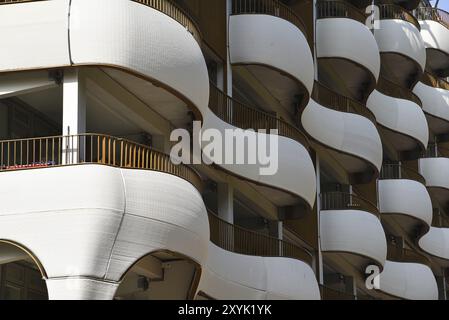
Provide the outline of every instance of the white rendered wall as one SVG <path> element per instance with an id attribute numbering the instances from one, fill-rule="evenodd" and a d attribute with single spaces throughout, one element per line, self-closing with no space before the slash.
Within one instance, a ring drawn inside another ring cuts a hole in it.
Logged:
<path id="1" fill-rule="evenodd" d="M 357 210 L 326 210 L 321 212 L 320 221 L 321 247 L 323 251 L 352 253 L 370 258 L 382 265 L 386 264 L 387 246 L 384 230 L 380 221 L 377 217 L 370 213 Z"/>
<path id="2" fill-rule="evenodd" d="M 425 158 L 419 160 L 419 166 L 421 175 L 425 178 L 427 187 L 437 187 L 444 188 L 449 190 L 449 158 L 442 158 Z"/>
<path id="3" fill-rule="evenodd" d="M 421 249 L 433 256 L 441 258 L 449 261 L 449 228 L 441 228 L 431 227 L 428 233 L 423 236 L 419 241 L 419 245 Z"/>

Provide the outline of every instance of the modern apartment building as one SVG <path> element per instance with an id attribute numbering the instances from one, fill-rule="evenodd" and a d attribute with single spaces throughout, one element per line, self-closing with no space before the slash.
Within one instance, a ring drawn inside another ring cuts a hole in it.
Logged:
<path id="1" fill-rule="evenodd" d="M 375 0 L 341 0 L 0 0 L 0 299 L 346 299 L 449 299 L 449 88 L 449 14 L 422 0 Z M 198 143 L 194 120 L 217 135 L 232 130 L 248 150 L 248 159 L 255 150 L 250 141 L 276 139 L 277 171 L 261 175 L 262 163 L 173 163 L 174 129 L 185 129 L 193 151 L 205 152 L 206 145 Z"/>

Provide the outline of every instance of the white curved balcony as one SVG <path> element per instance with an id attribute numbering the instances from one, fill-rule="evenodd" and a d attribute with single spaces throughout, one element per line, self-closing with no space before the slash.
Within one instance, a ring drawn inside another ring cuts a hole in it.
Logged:
<path id="1" fill-rule="evenodd" d="M 379 201 L 379 211 L 383 214 L 385 219 L 393 219 L 398 226 L 413 237 L 417 236 L 417 232 L 421 235 L 428 231 L 432 222 L 433 212 L 431 199 L 425 185 L 424 179 L 416 172 L 404 168 L 397 165 L 384 165 L 378 185 Z"/>
<path id="2" fill-rule="evenodd" d="M 267 164 L 262 163 L 259 158 L 254 164 L 244 163 L 227 163 L 224 158 L 231 151 L 234 155 L 238 154 L 238 143 L 234 144 L 233 150 L 226 150 L 224 144 L 222 152 L 222 158 L 215 161 L 220 167 L 233 174 L 254 183 L 256 188 L 279 205 L 295 204 L 300 199 L 310 207 L 314 206 L 316 195 L 316 180 L 314 166 L 308 150 L 308 141 L 305 135 L 297 128 L 260 110 L 245 105 L 225 95 L 216 88 L 211 87 L 210 108 L 204 119 L 203 130 L 212 129 L 220 132 L 225 136 L 225 130 L 243 129 L 235 132 L 237 141 L 243 141 L 247 138 L 250 144 L 256 145 L 262 139 L 269 141 L 271 135 L 257 132 L 253 130 L 264 129 L 268 134 L 270 129 L 277 129 L 279 136 L 274 136 L 277 140 L 276 145 L 277 149 L 273 149 L 276 164 L 272 163 L 273 172 L 269 172 Z M 208 142 L 203 142 L 203 148 L 207 146 Z M 261 170 L 265 170 L 268 174 L 262 174 Z"/>
<path id="3" fill-rule="evenodd" d="M 375 115 L 377 123 L 381 125 L 385 135 L 398 153 L 403 154 L 406 158 L 406 153 L 416 151 L 421 152 L 426 149 L 429 139 L 429 130 L 426 118 L 421 106 L 414 101 L 398 98 L 383 94 L 379 91 L 375 90 L 368 99 L 367 106 Z"/>
<path id="4" fill-rule="evenodd" d="M 417 9 L 416 14 L 420 21 L 421 29 L 421 33 L 427 52 L 427 66 L 436 74 L 442 77 L 446 77 L 449 76 L 449 14 L 443 10 L 434 8 L 421 7 Z"/>
<path id="5" fill-rule="evenodd" d="M 149 105 L 161 105 L 148 97 L 164 95 L 164 100 L 179 106 L 179 110 L 185 114 L 183 106 L 187 105 L 194 109 L 207 108 L 209 84 L 207 69 L 199 44 L 187 27 L 162 12 L 144 4 L 128 0 L 88 0 L 40 1 L 2 6 L 0 12 L 0 34 L 7 49 L 0 52 L 0 72 L 49 68 L 92 65 L 107 68 L 107 72 Z M 129 74 L 145 78 L 146 81 L 136 77 L 132 78 Z M 164 108 L 159 108 L 162 115 L 166 116 Z M 176 8 L 167 5 L 174 13 Z M 112 73 L 109 68 L 116 69 Z M 143 92 L 138 91 L 143 87 Z"/>
<path id="6" fill-rule="evenodd" d="M 419 160 L 419 166 L 421 175 L 425 178 L 427 187 L 429 190 L 436 198 L 442 204 L 449 202 L 449 158 L 441 157 L 436 158 L 424 158 Z"/>
<path id="7" fill-rule="evenodd" d="M 418 82 L 413 91 L 420 99 L 422 102 L 423 110 L 426 115 L 428 124 L 430 129 L 436 134 L 443 134 L 449 132 L 449 90 L 431 86 L 422 82 Z"/>
<path id="8" fill-rule="evenodd" d="M 379 49 L 373 35 L 366 25 L 366 17 L 359 9 L 354 7 L 349 3 L 341 1 L 327 1 L 318 3 L 318 19 L 316 24 L 317 44 L 317 56 L 319 65 L 320 81 L 325 81 L 328 85 L 332 83 L 332 74 L 338 74 L 340 78 L 344 83 L 346 88 L 351 92 L 351 96 L 359 100 L 364 100 L 374 88 L 379 77 L 381 61 L 380 60 Z"/>
<path id="9" fill-rule="evenodd" d="M 0 238 L 16 242 L 24 246 L 33 252 L 42 265 L 50 282 L 55 279 L 67 277 L 80 277 L 105 280 L 117 284 L 128 269 L 141 258 L 153 252 L 163 250 L 181 254 L 200 266 L 206 262 L 209 240 L 209 228 L 206 210 L 200 194 L 196 188 L 189 182 L 171 174 L 147 170 L 125 169 L 103 165 L 86 164 L 17 171 L 0 172 L 2 208 L 0 210 Z"/>
<path id="10" fill-rule="evenodd" d="M 386 261 L 384 269 L 380 275 L 380 291 L 392 296 L 404 299 L 413 300 L 438 300 L 438 288 L 436 280 L 431 269 L 426 265 L 415 263 L 407 263 L 391 261 Z"/>
<path id="11" fill-rule="evenodd" d="M 303 107 L 308 101 L 313 88 L 314 76 L 313 57 L 307 39 L 299 27 L 291 22 L 282 18 L 267 14 L 250 14 L 245 12 L 231 15 L 229 23 L 230 61 L 233 66 L 243 66 L 248 69 L 265 88 L 289 111 L 294 102 L 292 98 L 299 94 L 305 95 L 300 103 Z"/>
<path id="12" fill-rule="evenodd" d="M 375 125 L 368 118 L 351 111 L 346 112 L 342 111 L 338 111 L 338 105 L 335 110 L 311 100 L 302 114 L 301 121 L 306 132 L 316 141 L 330 149 L 337 159 L 350 175 L 354 176 L 356 180 L 364 181 L 368 181 L 379 172 L 382 162 L 383 153 L 381 140 Z M 370 111 L 360 105 L 361 110 L 365 109 L 368 114 Z"/>
<path id="13" fill-rule="evenodd" d="M 426 50 L 423 39 L 420 32 L 420 26 L 418 20 L 409 12 L 400 6 L 392 4 L 379 4 L 380 14 L 380 28 L 373 31 L 381 54 L 382 65 L 390 72 L 395 79 L 401 82 L 403 86 L 407 87 L 417 81 L 424 70 L 426 65 Z"/>
<path id="14" fill-rule="evenodd" d="M 317 281 L 313 270 L 305 263 L 298 260 L 283 258 L 277 258 L 250 256 L 238 254 L 224 250 L 210 242 L 208 259 L 202 275 L 199 287 L 199 291 L 215 299 L 226 300 L 263 300 L 282 299 L 305 300 L 320 300 L 320 293 Z"/>
<path id="15" fill-rule="evenodd" d="M 321 194 L 322 209 L 320 213 L 320 222 L 321 246 L 323 253 L 329 256 L 335 255 L 342 256 L 357 268 L 362 270 L 368 263 L 375 264 L 382 268 L 385 263 L 387 254 L 387 244 L 385 234 L 379 218 L 377 209 L 372 205 L 353 195 L 349 195 L 337 193 L 333 194 Z"/>

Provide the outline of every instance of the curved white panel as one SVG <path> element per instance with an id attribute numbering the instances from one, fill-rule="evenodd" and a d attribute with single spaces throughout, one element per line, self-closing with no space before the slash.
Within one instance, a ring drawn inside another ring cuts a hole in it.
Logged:
<path id="1" fill-rule="evenodd" d="M 418 219 L 424 222 L 429 226 L 431 225 L 433 216 L 432 203 L 428 192 L 425 186 L 416 181 L 403 179 L 396 180 L 379 180 L 378 185 L 379 199 L 380 213 L 389 213 L 404 214 Z"/>
<path id="2" fill-rule="evenodd" d="M 274 258 L 240 255 L 222 249 L 211 243 L 209 244 L 209 256 L 200 281 L 199 290 L 216 299 L 235 300 L 289 299 L 302 300 L 320 300 L 320 295 L 318 284 L 313 271 L 306 263 L 298 260 L 287 258 Z"/>
<path id="3" fill-rule="evenodd" d="M 1 7 L 0 14 L 0 37 L 2 40 L 2 50 L 0 50 L 0 70 L 5 71 L 27 69 L 45 68 L 70 65 L 68 38 L 67 36 L 68 22 L 68 12 L 69 0 L 61 0 L 57 1 L 41 1 L 17 5 L 6 5 Z"/>
<path id="4" fill-rule="evenodd" d="M 58 279 L 46 279 L 46 283 L 48 291 L 49 300 L 112 300 L 118 287 L 118 283 L 115 283 L 82 278 L 62 278 Z"/>
<path id="5" fill-rule="evenodd" d="M 229 35 L 230 47 L 230 58 L 232 64 L 260 64 L 274 67 L 291 75 L 301 82 L 311 94 L 314 82 L 314 77 L 313 58 L 306 38 L 300 29 L 286 20 L 269 15 L 251 14 L 244 15 L 234 15 L 230 17 Z"/>
<path id="6" fill-rule="evenodd" d="M 397 19 L 388 20 L 380 20 L 380 28 L 376 29 L 374 33 L 380 52 L 397 53 L 404 55 L 412 59 L 420 65 L 421 69 L 424 70 L 426 65 L 426 50 L 423 39 L 418 29 L 411 23 Z"/>
<path id="7" fill-rule="evenodd" d="M 367 101 L 367 106 L 374 114 L 378 123 L 388 128 L 397 132 L 402 133 L 419 141 L 426 148 L 429 140 L 429 131 L 426 118 L 420 106 L 413 102 L 408 100 L 391 97 L 383 94 L 376 90 L 370 95 Z"/>
<path id="8" fill-rule="evenodd" d="M 421 29 L 421 34 L 426 48 L 437 49 L 449 54 L 449 30 L 444 26 L 438 22 L 430 20 L 426 20 L 424 21 L 420 21 Z"/>
<path id="9" fill-rule="evenodd" d="M 382 164 L 383 151 L 380 137 L 374 124 L 368 119 L 362 116 L 355 114 L 336 111 L 320 105 L 311 99 L 308 105 L 303 112 L 301 120 L 304 128 L 313 138 L 324 144 L 333 148 L 357 156 L 373 164 L 379 171 Z"/>
<path id="10" fill-rule="evenodd" d="M 361 255 L 370 258 L 383 265 L 386 261 L 387 249 L 386 237 L 380 220 L 372 214 L 367 212 L 356 210 L 326 210 L 320 212 L 320 223 L 321 245 L 322 251 L 339 252 L 351 253 Z"/>
<path id="11" fill-rule="evenodd" d="M 220 164 L 221 167 L 247 179 L 260 183 L 278 188 L 295 194 L 303 199 L 313 208 L 316 195 L 316 181 L 314 165 L 308 151 L 298 141 L 278 135 L 278 150 L 275 150 L 278 163 L 277 171 L 272 175 L 261 175 L 259 169 L 267 166 L 257 161 L 257 164 Z M 209 112 L 204 119 L 203 129 L 213 128 L 219 130 L 223 135 L 226 129 L 236 129 L 236 128 L 220 119 L 211 112 Z M 243 131 L 239 133 L 242 136 L 254 137 L 254 141 L 262 136 L 267 136 L 266 134 L 256 133 L 253 131 Z M 236 145 L 234 145 L 234 154 L 236 154 Z"/>
<path id="12" fill-rule="evenodd" d="M 421 99 L 423 106 L 423 110 L 427 113 L 435 117 L 445 120 L 449 122 L 449 91 L 444 89 L 436 88 L 426 85 L 419 81 L 412 91 Z"/>
<path id="13" fill-rule="evenodd" d="M 380 290 L 386 293 L 400 298 L 412 300 L 438 300 L 438 288 L 436 280 L 431 269 L 425 265 L 414 263 L 402 263 L 390 261 L 386 261 L 384 269 L 380 275 Z"/>
<path id="14" fill-rule="evenodd" d="M 161 82 L 185 96 L 198 108 L 208 106 L 209 96 L 209 81 L 207 69 L 201 49 L 191 34 L 180 24 L 163 13 L 144 5 L 128 0 L 115 0 L 111 6 L 111 0 L 73 0 L 71 5 L 70 28 L 70 35 L 72 59 L 74 64 L 107 64 L 129 69 Z"/>
<path id="15" fill-rule="evenodd" d="M 321 19 L 317 20 L 317 58 L 330 58 L 334 57 L 339 58 L 348 59 L 357 63 L 367 68 L 377 80 L 380 72 L 380 60 L 379 49 L 373 35 L 366 26 L 354 20 L 345 18 L 330 18 L 326 19 Z"/>
<path id="16" fill-rule="evenodd" d="M 209 240 L 209 228 L 206 210 L 199 193 L 190 183 L 180 178 L 159 172 L 139 170 L 128 170 L 96 165 L 76 166 L 5 172 L 0 175 L 0 192 L 2 205 L 0 209 L 0 238 L 17 242 L 34 253 L 45 269 L 49 278 L 73 276 L 82 276 L 115 281 L 121 277 L 130 265 L 146 254 L 156 250 L 165 249 L 180 253 L 201 264 L 206 259 Z"/>
<path id="17" fill-rule="evenodd" d="M 419 167 L 421 175 L 425 178 L 427 187 L 438 187 L 442 188 L 449 189 L 449 158 L 427 158 L 419 160 Z"/>
<path id="18" fill-rule="evenodd" d="M 426 252 L 434 256 L 444 259 L 449 260 L 449 228 L 441 228 L 431 227 L 429 232 L 422 237 L 419 241 L 419 246 Z"/>

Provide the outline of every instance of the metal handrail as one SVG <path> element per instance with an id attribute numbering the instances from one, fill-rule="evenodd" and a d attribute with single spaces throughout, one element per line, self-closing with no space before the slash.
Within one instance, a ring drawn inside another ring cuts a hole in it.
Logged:
<path id="1" fill-rule="evenodd" d="M 374 215 L 378 218 L 380 218 L 380 213 L 376 205 L 365 199 L 354 194 L 347 193 L 343 192 L 336 191 L 334 192 L 325 192 L 320 195 L 321 205 L 321 210 L 358 210 L 368 212 Z"/>
<path id="2" fill-rule="evenodd" d="M 367 15 L 361 12 L 358 8 L 347 2 L 340 0 L 324 0 L 326 1 L 321 1 L 317 3 L 317 19 L 332 18 L 347 18 L 355 20 L 360 22 L 364 24 L 366 23 Z"/>
<path id="3" fill-rule="evenodd" d="M 435 21 L 439 23 L 449 29 L 449 13 L 439 8 L 429 7 L 420 7 L 416 9 L 415 14 L 417 19 L 420 20 L 430 20 Z"/>
<path id="4" fill-rule="evenodd" d="M 423 76 L 422 74 L 421 82 L 429 86 L 436 88 L 447 90 L 449 90 L 449 82 L 448 82 L 445 80 L 437 77 L 433 75 L 428 72 L 424 72 Z"/>
<path id="5" fill-rule="evenodd" d="M 307 35 L 307 30 L 306 26 L 301 17 L 296 14 L 293 10 L 279 0 L 233 0 L 232 9 L 232 15 L 251 14 L 263 14 L 278 17 L 290 22 L 296 26 L 302 31 L 304 35 Z"/>
<path id="6" fill-rule="evenodd" d="M 449 149 L 446 148 L 441 146 L 434 143 L 429 143 L 427 149 L 423 154 L 423 158 L 434 158 L 449 157 Z"/>
<path id="7" fill-rule="evenodd" d="M 394 4 L 377 4 L 378 9 L 379 7 L 380 13 L 379 11 L 380 18 L 385 20 L 390 19 L 397 19 L 402 20 L 408 22 L 412 24 L 419 30 L 421 30 L 421 27 L 417 18 L 414 16 L 408 11 L 402 7 L 398 5 Z"/>
<path id="8" fill-rule="evenodd" d="M 422 102 L 420 98 L 414 93 L 410 89 L 400 86 L 393 82 L 383 77 L 380 77 L 377 84 L 377 90 L 382 93 L 389 96 L 401 99 L 405 99 L 411 101 L 415 103 L 422 108 Z"/>
<path id="9" fill-rule="evenodd" d="M 314 90 L 313 88 L 312 97 L 313 99 L 320 104 L 331 109 L 342 112 L 353 113 L 361 115 L 367 118 L 376 124 L 376 119 L 374 115 L 366 106 L 359 102 L 355 100 L 345 96 L 339 94 L 315 80 Z"/>
<path id="10" fill-rule="evenodd" d="M 389 244 L 387 248 L 387 260 L 391 261 L 407 263 L 416 263 L 426 265 L 431 267 L 432 263 L 428 258 L 409 249 L 403 248 L 390 244 Z"/>
<path id="11" fill-rule="evenodd" d="M 0 172 L 28 169 L 87 164 L 98 164 L 131 169 L 143 169 L 168 173 L 184 179 L 194 185 L 198 190 L 202 191 L 202 180 L 196 171 L 187 165 L 174 165 L 169 155 L 153 149 L 148 146 L 124 139 L 101 134 L 91 134 L 87 133 L 78 135 L 43 137 L 0 141 Z"/>
<path id="12" fill-rule="evenodd" d="M 306 263 L 311 267 L 313 263 L 313 257 L 311 253 L 304 249 L 291 243 L 250 230 L 241 227 L 227 222 L 223 220 L 210 210 L 208 209 L 210 229 L 210 238 L 213 243 L 223 249 L 232 252 L 240 254 L 267 257 L 283 257 L 297 259 Z"/>
<path id="13" fill-rule="evenodd" d="M 269 130 L 278 130 L 279 135 L 295 140 L 307 148 L 309 148 L 309 142 L 305 134 L 301 132 L 298 128 L 275 116 L 264 111 L 246 105 L 228 96 L 211 83 L 210 90 L 209 108 L 212 112 L 223 121 L 241 129 L 266 130 L 267 134 L 269 134 Z"/>
<path id="14" fill-rule="evenodd" d="M 379 179 L 382 180 L 405 179 L 413 180 L 421 183 L 425 185 L 426 182 L 424 177 L 418 172 L 412 169 L 398 163 L 390 163 L 386 164 L 383 164 L 380 174 Z"/>

